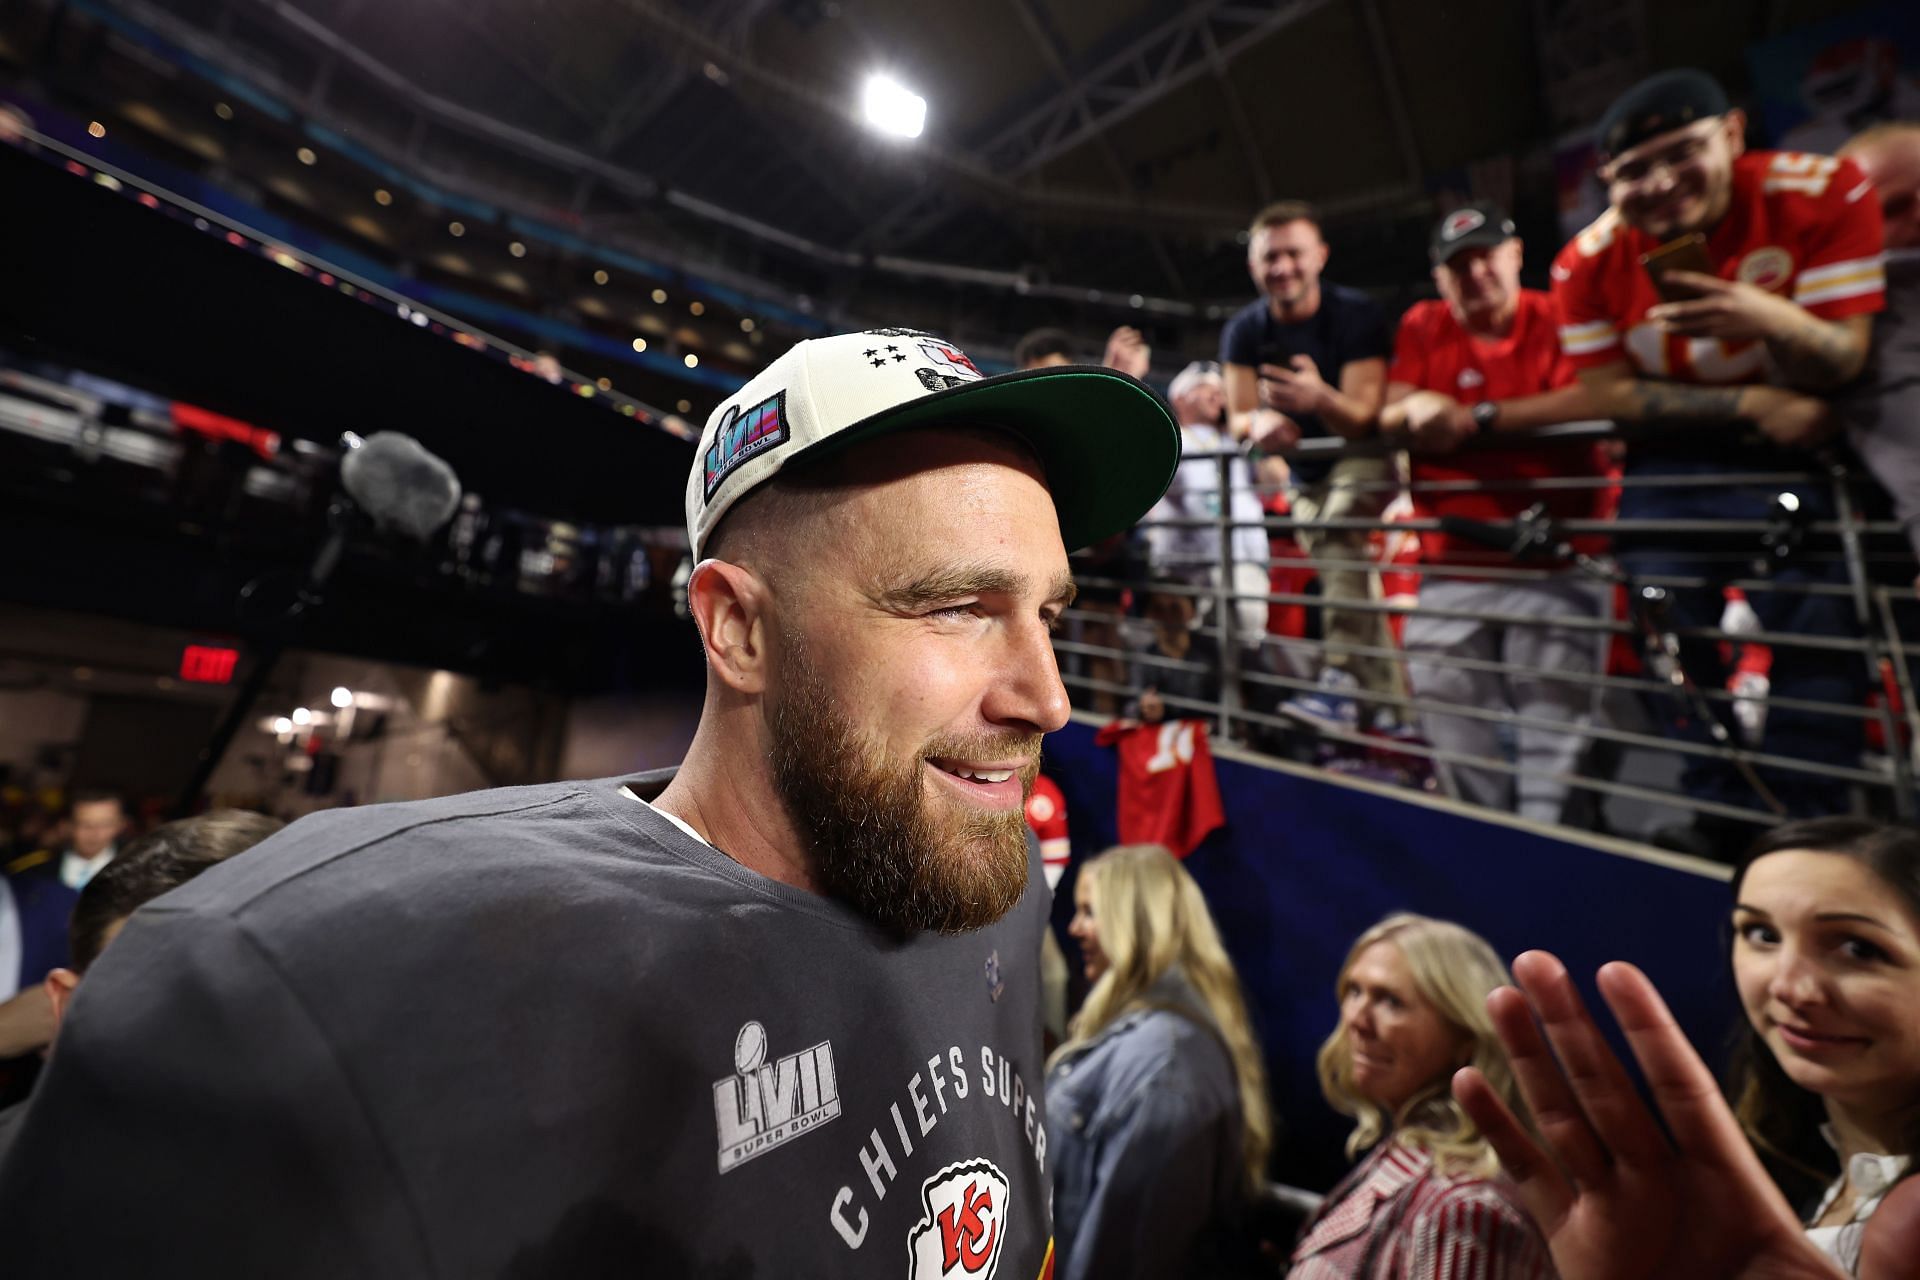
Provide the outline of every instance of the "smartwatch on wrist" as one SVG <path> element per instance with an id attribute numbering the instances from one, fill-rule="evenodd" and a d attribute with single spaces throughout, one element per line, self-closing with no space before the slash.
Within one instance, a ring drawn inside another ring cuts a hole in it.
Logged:
<path id="1" fill-rule="evenodd" d="M 1499 416 L 1499 404 L 1490 400 L 1484 400 L 1474 404 L 1470 411 L 1472 419 L 1478 429 L 1487 430 L 1493 427 Z"/>

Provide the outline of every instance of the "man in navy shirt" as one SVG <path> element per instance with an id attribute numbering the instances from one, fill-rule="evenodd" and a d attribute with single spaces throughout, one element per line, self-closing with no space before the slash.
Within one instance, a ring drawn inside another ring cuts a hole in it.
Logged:
<path id="1" fill-rule="evenodd" d="M 1222 332 L 1220 347 L 1232 433 L 1267 452 L 1288 450 L 1304 439 L 1338 437 L 1354 440 L 1373 434 L 1382 403 L 1393 336 L 1386 311 L 1357 290 L 1321 280 L 1330 253 L 1311 206 L 1291 201 L 1267 206 L 1251 222 L 1249 245 L 1249 273 L 1263 296 L 1233 315 Z M 1290 458 L 1295 538 L 1318 568 L 1325 609 L 1322 634 L 1327 644 L 1318 692 L 1290 700 L 1282 709 L 1327 728 L 1355 730 L 1365 694 L 1401 696 L 1405 688 L 1396 662 L 1382 656 L 1352 652 L 1354 647 L 1388 650 L 1393 644 L 1381 613 L 1339 607 L 1380 597 L 1364 530 L 1317 527 L 1329 522 L 1377 517 L 1392 496 L 1391 459 L 1375 456 L 1329 460 Z M 1391 719 L 1391 703 L 1376 710 Z"/>

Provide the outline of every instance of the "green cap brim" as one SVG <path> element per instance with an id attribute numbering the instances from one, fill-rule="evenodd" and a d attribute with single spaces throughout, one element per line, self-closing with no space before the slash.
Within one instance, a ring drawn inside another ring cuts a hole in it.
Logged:
<path id="1" fill-rule="evenodd" d="M 1148 387 L 1125 374 L 1099 366 L 1054 366 L 994 376 L 926 395 L 842 429 L 794 457 L 818 458 L 891 431 L 944 426 L 969 426 L 1008 430 L 1027 441 L 1042 462 L 1066 549 L 1074 551 L 1133 527 L 1167 491 L 1181 456 L 1180 426 L 1164 401 Z"/>

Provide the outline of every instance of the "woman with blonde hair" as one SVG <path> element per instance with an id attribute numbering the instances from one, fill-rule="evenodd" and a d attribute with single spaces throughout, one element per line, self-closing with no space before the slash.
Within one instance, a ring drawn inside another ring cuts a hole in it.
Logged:
<path id="1" fill-rule="evenodd" d="M 1478 1067 L 1495 1091 L 1520 1115 L 1517 1086 L 1485 1006 L 1488 993 L 1511 982 L 1505 967 L 1484 939 L 1455 923 L 1399 912 L 1363 932 L 1350 950 L 1337 979 L 1340 1020 L 1318 1054 L 1319 1078 L 1330 1105 L 1357 1121 L 1346 1146 L 1350 1158 L 1371 1151 L 1329 1196 L 1303 1231 L 1292 1256 L 1291 1280 L 1536 1280 L 1553 1275 L 1546 1246 L 1518 1201 L 1489 1144 L 1450 1093 L 1451 1075 L 1464 1066 Z"/>
<path id="2" fill-rule="evenodd" d="M 1064 1043 L 1049 1061 L 1046 1093 L 1060 1280 L 1232 1275 L 1239 1257 L 1241 1216 L 1263 1176 L 1272 1130 L 1263 1067 L 1237 978 L 1197 885 L 1173 855 L 1157 845 L 1112 848 L 1081 866 L 1075 885 L 1076 913 L 1068 932 L 1080 943 L 1091 989 Z"/>

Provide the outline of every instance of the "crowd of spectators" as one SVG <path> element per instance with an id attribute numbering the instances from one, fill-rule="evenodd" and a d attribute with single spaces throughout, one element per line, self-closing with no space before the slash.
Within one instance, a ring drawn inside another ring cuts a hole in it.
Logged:
<path id="1" fill-rule="evenodd" d="M 1258 211 L 1248 227 L 1248 269 L 1259 296 L 1224 323 L 1217 366 L 1192 364 L 1167 387 L 1188 451 L 1174 484 L 1136 539 L 1136 628 L 1106 588 L 1098 638 L 1132 637 L 1131 698 L 1095 702 L 1108 713 L 1163 709 L 1170 680 L 1190 697 L 1207 683 L 1165 661 L 1194 651 L 1169 635 L 1169 619 L 1231 638 L 1244 688 L 1222 680 L 1233 710 L 1251 710 L 1233 734 L 1260 743 L 1284 717 L 1311 727 L 1323 755 L 1409 749 L 1432 761 L 1434 783 L 1456 798 L 1546 822 L 1601 825 L 1589 778 L 1605 785 L 1619 752 L 1603 749 L 1609 676 L 1652 677 L 1631 717 L 1675 744 L 1690 821 L 1658 831 L 1657 843 L 1726 861 L 1764 820 L 1849 812 L 1863 751 L 1862 709 L 1882 680 L 1863 638 L 1861 564 L 1808 530 L 1840 516 L 1830 469 L 1847 465 L 1870 514 L 1889 505 L 1920 551 L 1920 405 L 1913 400 L 1920 215 L 1920 123 L 1875 125 L 1830 157 L 1748 148 L 1746 119 L 1710 76 L 1685 69 L 1653 76 L 1614 103 L 1595 131 L 1608 209 L 1552 256 L 1550 292 L 1521 286 L 1527 252 L 1507 211 L 1484 201 L 1449 210 L 1432 228 L 1428 266 L 1436 299 L 1415 304 L 1395 323 L 1370 296 L 1327 277 L 1331 253 L 1313 208 L 1287 200 Z M 1383 591 L 1383 529 L 1419 520 L 1397 539 L 1409 588 Z M 1304 561 L 1317 608 L 1292 609 Z M 1099 554 L 1108 573 L 1130 562 L 1112 545 Z M 1233 618 L 1213 616 L 1230 594 Z"/>

